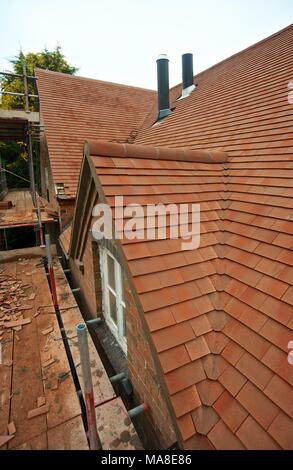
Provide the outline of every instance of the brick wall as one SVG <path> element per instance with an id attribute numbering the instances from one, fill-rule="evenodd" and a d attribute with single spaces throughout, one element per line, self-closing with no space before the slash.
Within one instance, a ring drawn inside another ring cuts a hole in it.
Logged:
<path id="1" fill-rule="evenodd" d="M 135 419 L 135 424 L 146 448 L 155 449 L 166 449 L 176 442 L 176 437 L 164 397 L 160 388 L 155 366 L 149 344 L 150 339 L 143 327 L 130 289 L 126 278 L 124 275 L 124 289 L 126 304 L 126 328 L 128 355 L 128 367 L 129 375 L 134 391 L 134 404 L 140 404 L 145 401 L 150 409 Z M 79 269 L 77 261 L 71 259 L 69 262 L 75 286 L 79 286 L 81 290 L 79 295 L 81 307 L 90 317 L 97 317 L 96 312 L 101 311 L 102 297 L 98 244 L 91 241 L 91 237 L 88 233 L 83 259 L 83 272 Z"/>

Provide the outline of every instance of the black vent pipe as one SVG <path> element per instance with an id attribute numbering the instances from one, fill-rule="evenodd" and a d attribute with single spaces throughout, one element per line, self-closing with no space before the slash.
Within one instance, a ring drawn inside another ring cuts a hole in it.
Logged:
<path id="1" fill-rule="evenodd" d="M 193 54 L 191 53 L 187 53 L 182 55 L 182 84 L 183 90 L 193 85 Z"/>
<path id="2" fill-rule="evenodd" d="M 158 119 L 161 119 L 167 116 L 171 113 L 169 101 L 169 61 L 166 54 L 160 54 L 157 60 L 157 70 L 158 92 L 158 110 L 159 112 Z"/>

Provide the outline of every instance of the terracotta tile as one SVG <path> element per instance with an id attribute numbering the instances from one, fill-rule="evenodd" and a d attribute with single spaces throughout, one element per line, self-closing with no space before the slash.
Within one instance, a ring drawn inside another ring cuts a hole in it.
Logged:
<path id="1" fill-rule="evenodd" d="M 203 359 L 203 363 L 204 369 L 208 378 L 216 381 L 226 368 L 228 364 L 222 356 L 216 355 L 211 354 L 209 355 L 204 357 Z"/>
<path id="2" fill-rule="evenodd" d="M 187 322 L 168 327 L 153 333 L 153 340 L 158 352 L 162 352 L 162 351 L 170 349 L 181 344 L 191 340 L 194 338 L 194 334 L 189 324 Z"/>
<path id="3" fill-rule="evenodd" d="M 261 389 L 264 389 L 269 382 L 273 376 L 273 372 L 265 366 L 258 360 L 249 354 L 245 353 L 236 364 L 236 368 L 246 377 Z"/>
<path id="4" fill-rule="evenodd" d="M 271 297 L 267 297 L 265 301 L 263 303 L 259 308 L 261 311 L 270 317 L 273 318 L 279 322 L 284 324 L 286 325 L 293 316 L 292 307 L 279 300 L 275 299 Z"/>
<path id="5" fill-rule="evenodd" d="M 196 280 L 196 284 L 199 288 L 202 295 L 205 295 L 215 291 L 215 288 L 209 278 L 205 278 L 201 279 Z"/>
<path id="6" fill-rule="evenodd" d="M 209 439 L 215 447 L 216 449 L 221 450 L 243 450 L 245 449 L 241 442 L 230 430 L 224 423 L 221 419 L 214 427 L 208 435 Z"/>
<path id="7" fill-rule="evenodd" d="M 288 287 L 288 285 L 282 282 L 272 278 L 264 275 L 260 281 L 256 284 L 255 288 L 272 296 L 277 298 L 281 298 L 286 291 Z"/>
<path id="8" fill-rule="evenodd" d="M 293 306 L 293 287 L 289 287 L 286 291 L 282 298 L 282 300 L 286 302 L 292 306 Z"/>
<path id="9" fill-rule="evenodd" d="M 178 418 L 195 409 L 201 405 L 201 402 L 195 386 L 192 386 L 173 395 L 171 399 L 174 409 L 176 417 Z"/>
<path id="10" fill-rule="evenodd" d="M 269 383 L 264 390 L 264 393 L 276 404 L 292 418 L 293 418 L 293 409 L 292 392 L 292 388 L 287 383 L 277 376 L 275 375 Z"/>
<path id="11" fill-rule="evenodd" d="M 211 326 L 205 314 L 200 316 L 192 320 L 190 323 L 195 334 L 198 337 L 210 331 L 211 331 Z"/>
<path id="12" fill-rule="evenodd" d="M 239 295 L 239 299 L 246 304 L 256 309 L 260 309 L 258 308 L 264 303 L 267 298 L 267 295 L 259 291 L 254 288 L 248 287 L 244 292 Z"/>
<path id="13" fill-rule="evenodd" d="M 225 387 L 225 389 L 229 391 L 232 396 L 235 396 L 240 391 L 243 386 L 247 381 L 247 378 L 238 371 L 235 367 L 231 366 L 228 366 L 223 373 L 219 378 L 219 382 Z"/>
<path id="14" fill-rule="evenodd" d="M 207 344 L 211 353 L 216 354 L 220 354 L 223 350 L 229 341 L 229 338 L 222 333 L 220 332 L 211 331 L 204 336 Z"/>
<path id="15" fill-rule="evenodd" d="M 192 418 L 197 432 L 203 435 L 207 435 L 209 432 L 215 425 L 219 420 L 219 418 L 217 414 L 213 409 L 213 408 L 205 406 L 201 406 L 194 410 L 191 414 Z"/>
<path id="16" fill-rule="evenodd" d="M 288 359 L 288 351 L 284 352 L 278 348 L 272 345 L 266 353 L 262 359 L 262 363 L 268 367 L 278 375 L 293 386 L 293 370 L 292 365 L 289 364 Z"/>
<path id="17" fill-rule="evenodd" d="M 222 353 L 222 355 L 226 360 L 227 361 L 234 365 L 238 362 L 240 358 L 244 353 L 245 352 L 243 348 L 241 348 L 238 344 L 233 342 L 234 341 L 230 341 L 225 348 Z"/>
<path id="18" fill-rule="evenodd" d="M 214 450 L 214 447 L 206 437 L 200 434 L 196 434 L 193 436 L 184 443 L 184 449 L 187 450 Z"/>
<path id="19" fill-rule="evenodd" d="M 209 380 L 205 380 L 197 384 L 197 390 L 199 394 L 201 401 L 203 405 L 211 406 L 222 393 L 223 391 L 223 387 L 217 382 L 219 381 Z"/>
<path id="20" fill-rule="evenodd" d="M 195 428 L 190 414 L 189 413 L 176 420 L 183 440 L 186 441 L 192 437 L 195 433 Z"/>
<path id="21" fill-rule="evenodd" d="M 190 358 L 184 345 L 182 345 L 168 350 L 159 354 L 159 358 L 164 372 L 166 373 L 179 368 L 180 367 L 190 362 Z"/>
<path id="22" fill-rule="evenodd" d="M 277 450 L 281 448 L 278 445 L 266 432 L 258 423 L 249 416 L 244 422 L 236 433 L 237 436 L 245 446 L 248 450 Z"/>
<path id="23" fill-rule="evenodd" d="M 197 299 L 193 300 L 190 300 L 176 304 L 171 306 L 170 309 L 177 323 L 191 319 L 192 319 L 200 315 L 201 313 L 198 309 L 198 304 Z"/>
<path id="24" fill-rule="evenodd" d="M 287 352 L 288 347 L 288 343 L 292 338 L 292 333 L 289 328 L 286 327 L 273 320 L 269 319 L 261 329 L 259 333 L 264 337 L 277 346 L 281 349 Z"/>
<path id="25" fill-rule="evenodd" d="M 188 387 L 197 383 L 205 379 L 205 373 L 200 360 L 199 361 L 193 362 L 183 366 L 171 372 L 166 375 L 166 381 L 170 394 L 173 394 Z"/>
<path id="26" fill-rule="evenodd" d="M 248 415 L 247 411 L 239 404 L 231 394 L 225 391 L 217 400 L 213 405 L 213 407 L 224 422 L 230 428 L 232 432 L 235 432 Z"/>
<path id="27" fill-rule="evenodd" d="M 192 361 L 196 360 L 210 353 L 209 347 L 208 346 L 203 336 L 198 338 L 190 342 L 186 343 L 186 348 L 190 357 Z"/>
<path id="28" fill-rule="evenodd" d="M 281 250 L 282 249 L 278 248 L 279 252 L 276 257 L 276 260 L 287 264 L 291 266 L 292 266 L 293 262 L 293 252 L 285 249 Z"/>
<path id="29" fill-rule="evenodd" d="M 289 450 L 293 450 L 293 425 L 292 421 L 288 416 L 281 412 L 280 412 L 270 426 L 268 432 L 277 443 L 284 449 Z"/>
<path id="30" fill-rule="evenodd" d="M 176 323 L 171 311 L 171 309 L 167 308 L 163 309 L 161 309 L 147 313 L 145 316 L 148 325 L 151 332 L 173 325 Z"/>
<path id="31" fill-rule="evenodd" d="M 216 310 L 209 312 L 207 316 L 208 320 L 211 325 L 213 331 L 218 332 L 222 331 L 224 327 L 229 319 L 229 316 L 223 311 L 214 311 Z"/>
<path id="32" fill-rule="evenodd" d="M 264 324 L 267 320 L 267 317 L 263 315 L 254 309 L 248 306 L 244 303 L 236 299 L 232 299 L 225 307 L 225 311 L 230 315 L 239 320 L 255 331 L 258 331 Z"/>
<path id="33" fill-rule="evenodd" d="M 236 398 L 255 420 L 265 429 L 267 429 L 279 412 L 279 408 L 258 389 L 254 385 L 249 382 L 247 382 L 238 394 Z"/>
<path id="34" fill-rule="evenodd" d="M 253 331 L 240 323 L 233 320 L 231 320 L 225 327 L 223 332 L 229 337 L 239 344 L 249 352 L 258 358 L 260 358 L 263 356 L 270 346 L 270 343 Z"/>

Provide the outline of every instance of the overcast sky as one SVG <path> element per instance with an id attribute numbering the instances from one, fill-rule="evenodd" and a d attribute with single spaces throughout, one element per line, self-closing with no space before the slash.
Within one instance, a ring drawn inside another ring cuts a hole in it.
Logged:
<path id="1" fill-rule="evenodd" d="M 148 88 L 156 88 L 156 59 L 159 53 L 167 53 L 170 61 L 170 86 L 181 82 L 181 54 L 191 51 L 194 55 L 194 72 L 196 73 L 293 23 L 293 0 L 0 0 L 1 14 L 0 45 L 0 70 L 9 69 L 8 59 L 14 55 L 22 48 L 24 53 L 41 51 L 45 46 L 50 50 L 59 44 L 69 62 L 73 65 L 79 67 L 78 75 Z"/>

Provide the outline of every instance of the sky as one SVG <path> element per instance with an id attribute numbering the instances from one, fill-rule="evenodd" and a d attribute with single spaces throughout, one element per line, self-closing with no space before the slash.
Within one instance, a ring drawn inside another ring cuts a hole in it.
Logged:
<path id="1" fill-rule="evenodd" d="M 14 56 L 21 48 L 24 53 L 41 51 L 44 47 L 51 50 L 59 44 L 68 61 L 79 69 L 77 74 L 82 76 L 147 88 L 156 89 L 156 58 L 161 53 L 167 53 L 169 60 L 170 87 L 181 82 L 181 55 L 188 52 L 194 53 L 194 70 L 195 74 L 280 30 L 293 22 L 293 0 L 0 0 L 1 21 L 0 38 L 0 70 L 10 70 L 8 59 Z"/>

